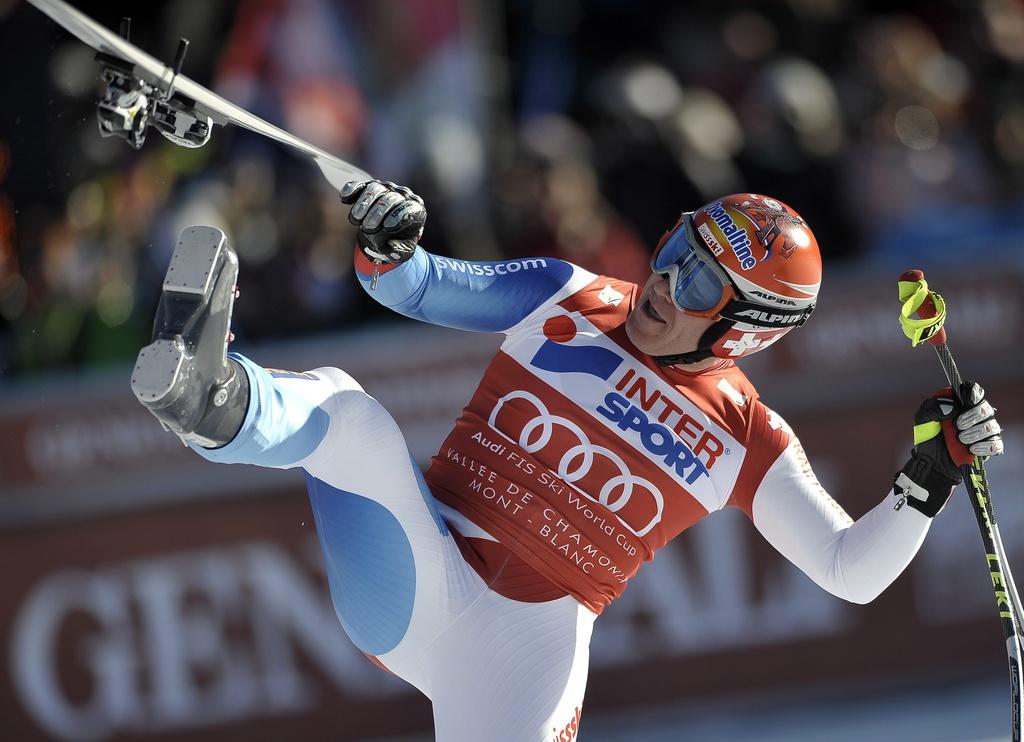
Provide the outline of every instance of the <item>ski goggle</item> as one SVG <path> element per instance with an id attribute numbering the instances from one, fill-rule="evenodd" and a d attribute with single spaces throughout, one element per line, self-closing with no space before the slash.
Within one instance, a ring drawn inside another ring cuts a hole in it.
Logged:
<path id="1" fill-rule="evenodd" d="M 667 276 L 673 303 L 678 309 L 695 316 L 708 318 L 716 316 L 736 295 L 732 282 L 724 271 L 707 251 L 695 239 L 692 223 L 692 215 L 688 213 L 683 215 L 678 225 L 662 241 L 651 258 L 651 267 L 654 272 Z"/>

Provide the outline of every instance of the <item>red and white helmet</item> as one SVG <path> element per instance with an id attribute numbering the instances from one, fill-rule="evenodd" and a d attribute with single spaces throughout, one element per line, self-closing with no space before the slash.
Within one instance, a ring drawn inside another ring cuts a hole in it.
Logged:
<path id="1" fill-rule="evenodd" d="M 746 356 L 768 347 L 792 329 L 803 324 L 814 309 L 821 280 L 821 260 L 817 242 L 805 220 L 786 204 L 762 195 L 748 193 L 725 196 L 682 216 L 673 229 L 664 236 L 652 258 L 652 270 L 669 275 L 673 286 L 673 297 L 679 309 L 695 316 L 719 318 L 703 335 L 695 352 L 658 359 L 663 363 L 692 363 L 712 356 L 734 359 Z M 712 288 L 713 275 L 722 287 L 720 297 Z"/>

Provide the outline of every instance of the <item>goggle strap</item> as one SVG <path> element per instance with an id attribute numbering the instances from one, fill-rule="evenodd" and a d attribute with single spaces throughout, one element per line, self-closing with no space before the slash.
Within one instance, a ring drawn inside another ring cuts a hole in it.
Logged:
<path id="1" fill-rule="evenodd" d="M 778 307 L 772 307 L 739 299 L 733 299 L 720 312 L 721 317 L 735 322 L 775 329 L 798 327 L 804 324 L 814 310 L 814 305 L 799 309 L 790 309 Z"/>

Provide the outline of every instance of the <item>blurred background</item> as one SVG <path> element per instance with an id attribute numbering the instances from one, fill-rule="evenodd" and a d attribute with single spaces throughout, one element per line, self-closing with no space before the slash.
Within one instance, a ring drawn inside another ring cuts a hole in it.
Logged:
<path id="1" fill-rule="evenodd" d="M 651 248 L 679 214 L 724 193 L 752 190 L 785 200 L 809 221 L 823 250 L 826 272 L 819 308 L 808 325 L 744 366 L 768 402 L 794 425 L 824 485 L 856 518 L 875 504 L 908 454 L 912 410 L 943 381 L 932 351 L 907 347 L 896 322 L 895 278 L 907 267 L 922 267 L 951 306 L 948 327 L 963 371 L 983 381 L 1000 410 L 1009 454 L 989 467 L 1002 531 L 1016 564 L 1024 571 L 1024 402 L 1020 398 L 1024 305 L 1024 1 L 797 0 L 656 2 L 613 0 L 281 0 L 126 2 L 73 2 L 108 28 L 131 15 L 133 43 L 168 61 L 181 35 L 192 41 L 184 72 L 234 102 L 377 175 L 415 188 L 430 208 L 423 244 L 433 252 L 475 260 L 551 254 L 608 275 L 642 282 Z M 4 740 L 429 740 L 430 705 L 353 649 L 333 616 L 300 474 L 210 465 L 189 454 L 133 400 L 126 379 L 136 353 L 147 341 L 162 276 L 179 229 L 198 222 L 224 228 L 242 260 L 235 346 L 266 366 L 343 366 L 392 411 L 420 462 L 427 462 L 473 389 L 499 339 L 432 328 L 389 315 L 368 299 L 351 274 L 352 231 L 335 194 L 312 165 L 245 131 L 220 129 L 202 150 L 179 149 L 154 133 L 140 152 L 98 134 L 93 106 L 99 91 L 93 52 L 22 1 L 0 0 L 0 559 L 0 731 Z M 583 732 L 585 740 L 1007 740 L 1009 705 L 1005 651 L 973 514 L 961 493 L 941 516 L 911 568 L 871 606 L 847 605 L 820 590 L 766 546 L 741 514 L 718 513 L 662 551 L 597 623 Z"/>

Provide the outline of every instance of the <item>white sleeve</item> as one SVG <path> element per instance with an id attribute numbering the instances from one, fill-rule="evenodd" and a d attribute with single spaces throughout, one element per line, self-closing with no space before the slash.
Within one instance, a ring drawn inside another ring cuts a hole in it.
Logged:
<path id="1" fill-rule="evenodd" d="M 855 603 L 867 603 L 874 599 L 900 575 L 917 552 L 928 530 L 931 519 L 909 506 L 895 510 L 896 499 L 891 490 L 885 499 L 855 522 L 847 514 L 828 494 L 817 481 L 798 440 L 794 437 L 789 446 L 770 467 L 755 493 L 752 504 L 752 515 L 755 526 L 771 545 L 824 589 L 839 597 Z"/>

